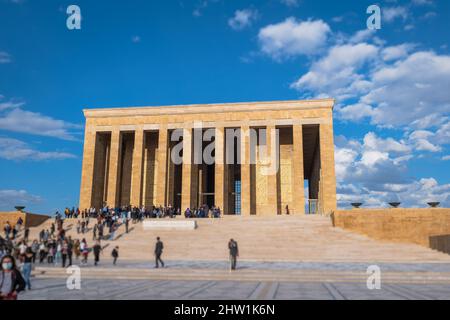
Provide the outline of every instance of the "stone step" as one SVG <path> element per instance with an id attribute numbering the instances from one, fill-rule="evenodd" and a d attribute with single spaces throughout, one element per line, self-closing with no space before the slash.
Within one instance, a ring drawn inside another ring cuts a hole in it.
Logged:
<path id="1" fill-rule="evenodd" d="M 168 268 L 152 269 L 141 269 L 125 268 L 113 269 L 97 267 L 98 268 L 91 268 L 81 267 L 81 274 L 82 278 L 110 279 L 144 279 L 152 280 L 156 279 L 173 280 L 206 280 L 229 281 L 276 281 L 299 282 L 353 282 L 366 283 L 368 276 L 365 272 L 349 271 L 321 271 L 289 270 L 289 272 L 283 272 L 279 270 L 263 270 L 265 269 L 251 270 L 245 269 L 232 271 L 220 269 L 216 270 L 210 269 L 172 269 Z M 450 284 L 450 272 L 383 272 L 381 281 L 385 283 L 411 283 L 434 284 Z M 65 269 L 59 268 L 36 268 L 32 274 L 37 278 L 67 278 L 68 275 Z"/>
<path id="2" fill-rule="evenodd" d="M 340 229 L 332 227 L 330 218 L 317 215 L 304 215 L 300 216 L 251 217 L 229 216 L 218 219 L 191 219 L 197 222 L 198 228 L 194 230 L 144 230 L 141 223 L 135 224 L 130 223 L 130 234 L 124 233 L 124 226 L 120 227 L 116 234 L 116 241 L 103 240 L 102 244 L 105 248 L 104 256 L 109 256 L 113 246 L 120 246 L 120 260 L 153 260 L 153 250 L 156 236 L 160 236 L 164 243 L 164 258 L 172 260 L 220 260 L 227 259 L 228 253 L 227 244 L 230 237 L 235 239 L 239 242 L 240 258 L 257 261 L 296 261 L 343 262 L 450 262 L 450 255 L 438 252 L 417 245 L 373 240 L 367 237 Z M 68 228 L 67 235 L 80 239 L 85 237 L 90 245 L 93 244 L 91 231 L 84 235 L 78 235 L 76 231 L 77 219 L 67 219 L 63 225 Z M 51 221 L 45 223 L 30 230 L 30 240 L 37 238 L 41 229 L 50 227 Z M 174 221 L 187 221 L 183 218 L 176 217 Z M 94 225 L 96 219 L 91 219 L 90 228 Z M 160 219 L 168 223 L 172 219 Z"/>

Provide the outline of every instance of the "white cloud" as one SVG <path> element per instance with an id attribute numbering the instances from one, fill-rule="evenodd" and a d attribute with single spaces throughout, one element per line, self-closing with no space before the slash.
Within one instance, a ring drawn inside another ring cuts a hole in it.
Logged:
<path id="1" fill-rule="evenodd" d="M 14 207 L 18 205 L 22 205 L 33 204 L 41 202 L 42 198 L 39 196 L 30 194 L 24 190 L 12 190 L 4 189 L 0 191 L 0 209 L 10 211 L 15 210 Z"/>
<path id="2" fill-rule="evenodd" d="M 364 29 L 355 33 L 348 41 L 348 42 L 353 44 L 358 43 L 365 42 L 370 39 L 373 38 L 376 33 L 376 30 Z"/>
<path id="3" fill-rule="evenodd" d="M 443 156 L 442 159 L 442 160 L 446 161 L 450 160 L 450 155 L 445 155 L 447 156 Z"/>
<path id="4" fill-rule="evenodd" d="M 366 134 L 361 143 L 359 141 L 343 139 L 337 144 L 335 153 L 336 163 L 339 164 L 339 169 L 336 174 L 338 181 L 355 182 L 362 183 L 366 187 L 377 189 L 381 183 L 397 183 L 405 181 L 399 173 L 405 170 L 404 163 L 395 159 L 399 155 L 408 155 L 410 151 L 410 147 L 403 141 L 397 141 L 392 138 L 382 139 L 372 132 Z M 393 172 L 386 176 L 385 170 Z"/>
<path id="5" fill-rule="evenodd" d="M 405 58 L 414 47 L 414 44 L 410 44 L 406 43 L 406 44 L 397 45 L 384 48 L 381 52 L 383 60 L 385 61 L 389 61 L 396 60 L 401 58 Z"/>
<path id="6" fill-rule="evenodd" d="M 395 139 L 391 138 L 384 139 L 377 137 L 375 133 L 370 132 L 365 135 L 364 140 L 363 139 L 365 148 L 369 150 L 376 151 L 398 153 L 406 153 L 411 152 L 411 147 L 407 146 L 404 141 L 396 141 Z"/>
<path id="7" fill-rule="evenodd" d="M 435 135 L 433 132 L 424 130 L 417 130 L 412 132 L 409 136 L 409 140 L 411 141 L 414 146 L 416 150 L 423 151 L 435 152 L 439 152 L 443 149 L 439 146 L 434 144 L 430 141 Z"/>
<path id="8" fill-rule="evenodd" d="M 12 61 L 12 58 L 10 54 L 4 51 L 0 51 L 0 64 L 4 64 L 9 63 Z"/>
<path id="9" fill-rule="evenodd" d="M 241 10 L 236 10 L 233 17 L 228 20 L 228 23 L 231 28 L 235 30 L 241 30 L 252 25 L 253 22 L 257 19 L 258 15 L 258 11 L 255 9 L 245 9 Z"/>
<path id="10" fill-rule="evenodd" d="M 0 129 L 8 131 L 27 133 L 37 135 L 54 137 L 65 140 L 77 140 L 76 133 L 71 132 L 70 130 L 78 130 L 83 129 L 81 125 L 70 123 L 37 113 L 23 110 L 19 108 L 15 108 L 0 116 Z"/>
<path id="11" fill-rule="evenodd" d="M 433 0 L 412 0 L 412 4 L 417 5 L 431 5 L 433 4 Z"/>
<path id="12" fill-rule="evenodd" d="M 361 31 L 352 36 L 343 38 L 340 43 L 331 47 L 326 54 L 317 60 L 312 61 L 308 71 L 290 86 L 308 97 L 331 97 L 337 99 L 336 110 L 337 117 L 345 120 L 358 121 L 368 117 L 373 125 L 392 127 L 397 126 L 411 126 L 412 128 L 425 129 L 431 126 L 437 127 L 443 124 L 450 110 L 450 55 L 440 55 L 432 51 L 415 51 L 415 45 L 410 43 L 384 47 L 383 42 L 373 43 L 353 43 L 353 39 L 370 39 L 370 32 Z"/>
<path id="13" fill-rule="evenodd" d="M 426 19 L 424 20 L 435 18 L 437 15 L 437 13 L 433 11 L 431 11 L 427 12 L 427 13 L 423 15 L 422 19 Z"/>
<path id="14" fill-rule="evenodd" d="M 381 9 L 383 22 L 384 21 L 388 22 L 392 22 L 400 17 L 403 21 L 407 19 L 409 15 L 409 11 L 407 7 L 403 6 L 398 6 L 396 7 L 386 7 Z"/>
<path id="15" fill-rule="evenodd" d="M 434 142 L 438 144 L 450 144 L 450 121 L 449 121 L 445 123 L 441 125 L 440 125 L 433 138 L 434 138 Z"/>
<path id="16" fill-rule="evenodd" d="M 335 153 L 335 164 L 336 176 L 342 178 L 346 176 L 347 170 L 350 165 L 354 162 L 358 155 L 357 151 L 354 150 L 349 148 L 336 148 Z"/>
<path id="17" fill-rule="evenodd" d="M 417 52 L 410 55 L 403 60 L 398 61 L 393 64 L 382 67 L 374 71 L 369 81 L 372 83 L 372 90 L 360 99 L 361 103 L 376 106 L 373 111 L 372 116 L 372 123 L 380 125 L 406 125 L 423 117 L 434 114 L 444 115 L 450 111 L 450 69 L 450 56 L 437 55 L 433 52 Z"/>
<path id="18" fill-rule="evenodd" d="M 0 102 L 0 111 L 1 111 L 9 109 L 13 109 L 18 108 L 24 105 L 24 102 L 18 101 L 8 100 L 10 101 Z M 2 100 L 2 98 L 4 97 L 0 96 L 0 100 Z"/>
<path id="19" fill-rule="evenodd" d="M 282 4 L 283 4 L 289 7 L 297 7 L 299 4 L 299 0 L 280 0 Z"/>
<path id="20" fill-rule="evenodd" d="M 379 49 L 375 45 L 364 43 L 350 44 L 337 45 L 330 48 L 326 56 L 313 63 L 309 71 L 290 86 L 300 91 L 307 91 L 314 92 L 316 96 L 330 96 L 339 99 L 347 99 L 361 93 L 361 91 L 366 92 L 371 84 L 364 79 L 364 75 L 357 72 L 358 69 L 377 58 Z"/>
<path id="21" fill-rule="evenodd" d="M 141 37 L 136 35 L 132 37 L 131 40 L 133 43 L 139 43 L 141 41 Z"/>
<path id="22" fill-rule="evenodd" d="M 369 105 L 360 103 L 344 106 L 337 105 L 336 109 L 339 113 L 340 119 L 347 120 L 355 121 L 359 121 L 365 118 L 370 118 L 373 112 L 373 108 Z"/>
<path id="23" fill-rule="evenodd" d="M 331 29 L 324 21 L 320 20 L 297 21 L 295 18 L 291 17 L 279 23 L 268 25 L 259 30 L 258 38 L 261 50 L 265 54 L 278 61 L 283 59 L 301 55 L 308 55 L 317 54 L 318 52 L 326 42 Z"/>
<path id="24" fill-rule="evenodd" d="M 214 4 L 219 2 L 221 0 L 198 0 L 197 4 L 196 4 L 192 14 L 196 17 L 199 17 L 203 15 L 203 11 L 211 4 Z"/>
<path id="25" fill-rule="evenodd" d="M 27 160 L 31 161 L 54 160 L 60 160 L 70 158 L 75 158 L 75 155 L 69 153 L 63 152 L 44 152 L 33 149 L 29 145 L 22 141 L 16 139 L 0 137 L 0 158 L 8 160 Z"/>
<path id="26" fill-rule="evenodd" d="M 375 133 L 369 132 L 361 142 L 340 137 L 336 138 L 337 145 L 335 150 L 338 203 L 340 207 L 348 207 L 351 202 L 362 201 L 364 206 L 373 207 L 387 206 L 390 201 L 401 201 L 404 206 L 426 206 L 427 201 L 438 201 L 445 205 L 450 205 L 450 184 L 440 185 L 432 178 L 426 178 L 415 180 L 409 176 L 405 163 L 413 157 L 410 151 L 412 146 L 408 145 L 409 141 L 398 141 L 392 138 L 383 139 L 375 135 Z M 426 133 L 417 133 L 415 137 L 425 137 Z"/>

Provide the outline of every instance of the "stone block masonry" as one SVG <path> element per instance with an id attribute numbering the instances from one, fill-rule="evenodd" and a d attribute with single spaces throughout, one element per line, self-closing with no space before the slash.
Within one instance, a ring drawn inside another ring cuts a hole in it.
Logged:
<path id="1" fill-rule="evenodd" d="M 333 127 L 332 113 L 334 99 L 189 105 L 174 106 L 85 109 L 86 122 L 79 206 L 81 210 L 106 204 L 111 207 L 124 206 L 164 206 L 171 205 L 184 211 L 188 207 L 194 208 L 202 205 L 219 206 L 224 214 L 257 215 L 271 216 L 286 213 L 303 215 L 308 200 L 314 200 L 320 213 L 329 214 L 336 209 L 336 188 L 334 162 Z M 211 163 L 203 159 L 198 163 L 194 160 L 198 151 L 202 155 L 209 151 L 211 142 L 214 146 L 213 154 L 218 160 Z M 202 140 L 199 151 L 196 142 L 197 132 L 204 139 L 209 129 L 213 129 L 213 138 Z M 309 194 L 305 200 L 304 190 L 305 180 L 309 187 Z M 177 164 L 172 155 L 178 153 L 183 161 Z M 264 170 L 275 163 L 278 171 Z M 271 135 L 277 131 L 279 136 Z M 229 136 L 231 130 L 234 134 Z"/>

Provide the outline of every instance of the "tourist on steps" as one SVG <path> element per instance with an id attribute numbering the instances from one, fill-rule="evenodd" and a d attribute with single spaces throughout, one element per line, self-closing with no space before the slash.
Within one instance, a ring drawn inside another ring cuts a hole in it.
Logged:
<path id="1" fill-rule="evenodd" d="M 164 263 L 161 258 L 161 257 L 163 250 L 163 243 L 160 239 L 160 237 L 157 237 L 157 241 L 155 247 L 155 268 L 159 268 L 159 261 L 164 269 Z"/>
<path id="2" fill-rule="evenodd" d="M 86 240 L 83 238 L 80 244 L 80 250 L 82 254 L 83 258 L 82 260 L 82 264 L 86 265 L 88 260 L 89 250 Z"/>
<path id="3" fill-rule="evenodd" d="M 24 257 L 22 269 L 23 277 L 28 290 L 31 290 L 31 282 L 30 277 L 31 279 L 32 264 L 33 254 L 31 250 L 31 248 L 27 248 Z"/>

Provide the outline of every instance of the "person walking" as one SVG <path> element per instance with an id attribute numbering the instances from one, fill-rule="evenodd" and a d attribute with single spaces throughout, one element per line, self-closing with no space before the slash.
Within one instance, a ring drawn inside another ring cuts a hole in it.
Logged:
<path id="1" fill-rule="evenodd" d="M 103 239 L 104 231 L 104 225 L 102 224 L 98 226 L 98 240 L 102 240 Z"/>
<path id="2" fill-rule="evenodd" d="M 117 260 L 119 256 L 119 248 L 117 245 L 112 251 L 111 256 L 112 254 L 113 260 L 113 265 L 116 265 Z"/>
<path id="3" fill-rule="evenodd" d="M 55 245 L 56 249 L 54 259 L 54 264 L 55 266 L 60 263 L 60 262 L 62 259 L 62 244 L 60 240 L 59 239 Z"/>
<path id="4" fill-rule="evenodd" d="M 87 243 L 85 239 L 83 238 L 80 244 L 80 250 L 83 257 L 82 262 L 82 264 L 86 265 L 88 260 L 89 249 Z"/>
<path id="5" fill-rule="evenodd" d="M 9 222 L 10 221 L 7 221 L 4 227 L 5 237 L 8 241 L 10 239 L 10 235 L 12 228 Z"/>
<path id="6" fill-rule="evenodd" d="M 101 246 L 100 241 L 97 241 L 93 248 L 94 258 L 95 258 L 94 263 L 94 265 L 97 266 L 100 259 L 100 254 L 102 251 L 102 250 Z"/>
<path id="7" fill-rule="evenodd" d="M 17 300 L 17 294 L 25 289 L 26 284 L 19 270 L 17 269 L 15 260 L 13 256 L 9 255 L 6 255 L 1 258 L 0 263 L 0 300 Z"/>
<path id="8" fill-rule="evenodd" d="M 162 253 L 164 248 L 163 243 L 160 239 L 160 237 L 157 237 L 157 241 L 155 247 L 155 268 L 159 268 L 159 261 L 164 269 L 164 263 L 161 258 Z"/>
<path id="9" fill-rule="evenodd" d="M 80 249 L 80 241 L 77 239 L 74 244 L 73 249 L 74 254 L 75 252 L 75 257 L 77 261 L 78 261 L 81 254 Z"/>
<path id="10" fill-rule="evenodd" d="M 35 263 L 37 254 L 38 254 L 39 250 L 39 244 L 37 240 L 36 239 L 32 242 L 31 249 L 33 254 L 33 258 L 32 260 L 33 264 Z"/>
<path id="11" fill-rule="evenodd" d="M 68 265 L 69 267 L 72 266 L 73 247 L 73 242 L 70 236 L 69 236 L 67 240 L 67 249 Z"/>
<path id="12" fill-rule="evenodd" d="M 97 234 L 98 224 L 95 224 L 93 228 L 93 239 L 91 240 L 96 240 L 97 238 Z"/>
<path id="13" fill-rule="evenodd" d="M 22 262 L 23 262 L 26 251 L 28 247 L 25 240 L 21 241 L 21 242 L 19 246 L 19 261 Z"/>
<path id="14" fill-rule="evenodd" d="M 56 224 L 52 223 L 50 229 L 50 235 L 53 236 L 55 232 L 55 225 Z"/>
<path id="15" fill-rule="evenodd" d="M 23 256 L 24 262 L 22 268 L 23 277 L 27 288 L 29 289 L 27 290 L 31 290 L 31 279 L 30 281 L 32 268 L 33 253 L 30 248 L 29 246 L 26 250 L 24 257 Z"/>
<path id="16" fill-rule="evenodd" d="M 239 256 L 238 246 L 237 242 L 233 239 L 230 239 L 229 243 L 228 244 L 230 260 L 230 266 L 231 270 L 235 270 L 236 269 L 237 259 L 238 255 Z"/>
<path id="17" fill-rule="evenodd" d="M 55 251 L 56 250 L 54 241 L 53 241 L 49 243 L 48 244 L 48 249 L 47 260 L 48 264 L 49 264 L 53 263 L 54 259 Z"/>
<path id="18" fill-rule="evenodd" d="M 115 236 L 116 229 L 118 228 L 117 226 L 117 222 L 112 222 L 109 230 L 109 240 L 114 240 Z"/>
<path id="19" fill-rule="evenodd" d="M 42 264 L 47 254 L 47 247 L 45 243 L 43 242 L 41 242 L 39 246 L 39 263 Z"/>
<path id="20" fill-rule="evenodd" d="M 64 268 L 66 267 L 66 263 L 68 254 L 68 243 L 65 239 L 61 246 L 61 250 L 62 264 L 62 268 Z"/>
<path id="21" fill-rule="evenodd" d="M 28 242 L 29 236 L 30 231 L 29 228 L 26 228 L 24 231 L 24 241 Z"/>

